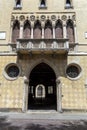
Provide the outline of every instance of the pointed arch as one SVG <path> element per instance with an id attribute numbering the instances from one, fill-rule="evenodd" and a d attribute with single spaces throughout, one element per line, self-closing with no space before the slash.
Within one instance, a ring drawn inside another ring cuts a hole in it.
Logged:
<path id="1" fill-rule="evenodd" d="M 34 39 L 41 39 L 42 35 L 41 37 L 41 24 L 39 20 L 37 20 L 34 25 Z"/>
<path id="2" fill-rule="evenodd" d="M 73 21 L 69 19 L 67 22 L 67 38 L 68 38 L 70 43 L 71 43 L 75 42 L 74 29 Z"/>
<path id="3" fill-rule="evenodd" d="M 62 22 L 63 21 L 59 20 L 56 22 L 55 31 L 55 38 L 63 38 L 63 29 Z"/>
<path id="4" fill-rule="evenodd" d="M 31 26 L 29 21 L 27 19 L 24 24 L 23 34 L 23 38 L 31 38 Z"/>
<path id="5" fill-rule="evenodd" d="M 30 78 L 30 74 L 35 67 L 39 64 L 44 63 L 51 67 L 53 70 L 57 79 L 58 75 L 59 76 L 57 72 L 57 69 L 55 65 L 54 67 L 54 64 L 48 60 L 46 59 L 41 60 L 43 59 L 38 59 L 36 60 L 35 60 L 29 69 L 29 71 L 25 72 L 28 74 L 26 75 L 28 79 L 29 76 Z"/>
<path id="6" fill-rule="evenodd" d="M 43 77 L 40 76 L 43 71 L 43 74 L 46 74 L 44 72 L 47 72 L 47 73 L 51 71 L 54 74 L 51 76 L 51 73 L 49 73 L 49 77 L 48 77 L 48 80 L 50 78 L 50 75 L 51 77 L 53 76 L 53 78 L 55 79 L 56 82 L 56 73 L 54 72 L 53 68 L 48 64 L 44 62 L 41 62 L 37 64 L 31 70 L 30 74 L 29 74 L 29 78 L 31 82 L 31 77 L 34 78 L 36 77 L 36 80 L 38 77 L 39 76 L 39 78 L 44 78 L 44 80 L 46 80 L 45 77 L 44 77 L 45 75 L 43 75 Z M 38 75 L 37 77 L 35 76 L 35 72 Z M 42 80 L 41 80 L 42 83 Z M 34 75 L 33 75 L 34 74 Z M 32 76 L 33 76 L 33 77 Z M 40 80 L 39 81 L 40 81 Z"/>
<path id="7" fill-rule="evenodd" d="M 45 24 L 45 30 L 44 35 L 45 39 L 49 39 L 53 38 L 52 26 L 52 22 L 51 24 L 50 20 L 47 20 Z"/>
<path id="8" fill-rule="evenodd" d="M 20 28 L 20 24 L 18 20 L 15 20 L 13 24 L 12 33 L 12 42 L 15 43 L 16 43 L 16 41 L 19 37 Z"/>

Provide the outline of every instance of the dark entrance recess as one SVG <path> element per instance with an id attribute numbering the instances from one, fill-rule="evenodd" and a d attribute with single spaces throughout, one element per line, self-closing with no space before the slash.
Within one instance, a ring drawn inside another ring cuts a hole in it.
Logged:
<path id="1" fill-rule="evenodd" d="M 44 63 L 41 63 L 37 65 L 31 72 L 29 79 L 30 83 L 29 81 L 29 88 L 28 103 L 28 109 L 37 109 L 37 110 L 41 109 L 45 110 L 46 108 L 46 110 L 55 109 L 56 111 L 56 81 L 55 83 L 56 78 L 55 74 L 52 68 L 48 65 Z"/>

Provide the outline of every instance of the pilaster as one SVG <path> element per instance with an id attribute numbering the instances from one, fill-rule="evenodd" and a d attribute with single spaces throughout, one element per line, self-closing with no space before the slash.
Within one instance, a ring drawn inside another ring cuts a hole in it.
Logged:
<path id="1" fill-rule="evenodd" d="M 56 81 L 57 93 L 57 111 L 61 113 L 62 111 L 62 87 L 60 78 L 59 77 Z"/>
<path id="2" fill-rule="evenodd" d="M 28 90 L 29 82 L 29 81 L 24 75 L 24 81 L 23 94 L 23 104 L 22 111 L 25 112 L 27 111 L 28 107 L 28 92 L 29 88 Z"/>

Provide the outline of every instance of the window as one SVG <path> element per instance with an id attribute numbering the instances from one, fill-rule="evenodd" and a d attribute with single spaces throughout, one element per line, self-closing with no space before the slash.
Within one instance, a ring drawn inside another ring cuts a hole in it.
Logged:
<path id="1" fill-rule="evenodd" d="M 70 0 L 66 0 L 65 7 L 66 8 L 72 8 L 72 1 Z"/>
<path id="2" fill-rule="evenodd" d="M 30 38 L 31 36 L 31 26 L 28 20 L 26 20 L 24 24 L 23 34 L 23 38 Z"/>
<path id="3" fill-rule="evenodd" d="M 15 8 L 21 8 L 21 0 L 15 0 Z"/>
<path id="4" fill-rule="evenodd" d="M 8 66 L 7 72 L 8 76 L 12 78 L 17 77 L 19 74 L 19 70 L 17 66 L 10 66 L 9 68 Z"/>
<path id="5" fill-rule="evenodd" d="M 67 38 L 68 38 L 70 43 L 75 43 L 74 28 L 73 21 L 72 20 L 68 20 L 67 23 Z"/>
<path id="6" fill-rule="evenodd" d="M 39 98 L 45 98 L 45 86 L 41 84 L 40 84 L 36 86 L 36 96 L 34 97 Z"/>
<path id="7" fill-rule="evenodd" d="M 63 38 L 63 31 L 62 22 L 59 20 L 58 20 L 55 27 L 55 37 L 58 38 Z"/>
<path id="8" fill-rule="evenodd" d="M 19 75 L 20 74 L 20 70 L 17 64 L 15 63 L 11 63 L 7 65 L 4 70 L 4 75 L 7 79 L 11 80 L 15 80 Z"/>
<path id="9" fill-rule="evenodd" d="M 46 5 L 45 0 L 41 0 L 41 4 L 40 5 L 41 7 L 45 7 Z"/>
<path id="10" fill-rule="evenodd" d="M 46 39 L 52 39 L 53 37 L 52 24 L 48 19 L 45 24 L 44 37 Z"/>
<path id="11" fill-rule="evenodd" d="M 68 66 L 66 70 L 67 77 L 71 79 L 75 79 L 78 78 L 81 72 L 81 67 L 78 65 L 74 63 L 69 65 Z"/>
<path id="12" fill-rule="evenodd" d="M 41 39 L 42 35 L 41 37 L 41 25 L 40 21 L 37 20 L 34 26 L 34 39 Z"/>
<path id="13" fill-rule="evenodd" d="M 40 7 L 38 8 L 46 8 L 46 0 L 40 0 Z"/>
<path id="14" fill-rule="evenodd" d="M 48 86 L 48 94 L 53 94 L 53 86 Z"/>
<path id="15" fill-rule="evenodd" d="M 18 20 L 16 20 L 15 22 L 14 20 L 12 31 L 12 42 L 15 43 L 16 43 L 16 42 L 19 37 L 20 28 L 20 24 Z"/>

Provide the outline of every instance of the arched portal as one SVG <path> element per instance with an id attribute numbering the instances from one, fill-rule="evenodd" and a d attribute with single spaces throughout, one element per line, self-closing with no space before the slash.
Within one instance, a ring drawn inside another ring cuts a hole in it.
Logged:
<path id="1" fill-rule="evenodd" d="M 30 83 L 29 81 L 29 87 L 28 102 L 28 109 L 49 109 L 47 110 L 52 109 L 56 109 L 56 76 L 53 70 L 50 66 L 45 63 L 41 63 L 39 64 L 34 68 L 33 69 L 30 74 L 29 79 Z"/>

